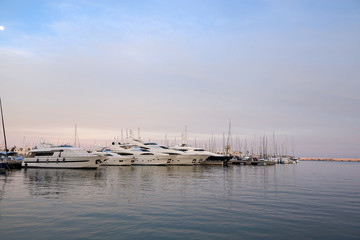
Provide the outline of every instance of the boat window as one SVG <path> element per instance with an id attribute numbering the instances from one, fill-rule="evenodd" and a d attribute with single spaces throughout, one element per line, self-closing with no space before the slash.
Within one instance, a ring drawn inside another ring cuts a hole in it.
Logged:
<path id="1" fill-rule="evenodd" d="M 194 149 L 194 151 L 206 151 L 203 149 Z"/>
<path id="2" fill-rule="evenodd" d="M 116 153 L 119 155 L 124 156 L 133 155 L 135 154 L 129 153 Z"/>
<path id="3" fill-rule="evenodd" d="M 152 145 L 151 148 L 154 149 L 162 149 L 157 145 Z"/>
<path id="4" fill-rule="evenodd" d="M 67 147 L 72 148 L 73 146 L 66 144 L 62 145 L 57 146 L 59 147 Z"/>
<path id="5" fill-rule="evenodd" d="M 36 152 L 36 156 L 53 156 L 54 152 L 50 151 L 51 152 Z"/>
<path id="6" fill-rule="evenodd" d="M 167 152 L 167 154 L 172 155 L 181 155 L 178 153 Z"/>
<path id="7" fill-rule="evenodd" d="M 9 156 L 15 156 L 18 154 L 15 152 L 8 152 L 6 153 L 7 152 L 3 153 L 0 155 Z"/>
<path id="8" fill-rule="evenodd" d="M 168 147 L 164 146 L 159 146 L 164 149 L 170 149 Z"/>
<path id="9" fill-rule="evenodd" d="M 189 150 L 186 149 L 174 149 L 176 150 L 185 152 Z"/>
<path id="10" fill-rule="evenodd" d="M 155 154 L 148 152 L 150 153 L 143 153 L 139 155 L 153 155 Z"/>

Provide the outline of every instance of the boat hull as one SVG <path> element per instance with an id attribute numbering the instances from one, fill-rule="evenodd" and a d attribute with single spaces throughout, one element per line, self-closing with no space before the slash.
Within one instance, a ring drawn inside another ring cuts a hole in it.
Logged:
<path id="1" fill-rule="evenodd" d="M 172 156 L 171 161 L 169 164 L 170 165 L 176 165 L 189 166 L 194 165 L 193 158 L 192 156 L 186 155 L 174 155 L 176 156 Z"/>
<path id="2" fill-rule="evenodd" d="M 92 157 L 84 157 L 54 158 L 55 157 L 44 158 L 38 157 L 40 158 L 25 158 L 22 163 L 22 167 L 27 168 L 60 168 L 83 169 L 96 169 L 100 165 L 101 161 L 100 157 L 90 156 Z"/>
<path id="3" fill-rule="evenodd" d="M 145 166 L 167 166 L 171 162 L 171 158 L 167 156 L 163 156 L 147 155 L 139 155 L 141 156 L 137 156 L 135 160 L 132 164 L 132 165 Z"/>
<path id="4" fill-rule="evenodd" d="M 126 158 L 128 159 L 120 158 L 106 158 L 108 159 L 104 159 L 104 161 L 99 165 L 102 166 L 128 166 L 132 165 L 133 158 Z"/>
<path id="5" fill-rule="evenodd" d="M 212 156 L 208 157 L 205 161 L 200 164 L 204 165 L 223 165 L 227 164 L 227 162 L 232 158 L 229 156 Z"/>

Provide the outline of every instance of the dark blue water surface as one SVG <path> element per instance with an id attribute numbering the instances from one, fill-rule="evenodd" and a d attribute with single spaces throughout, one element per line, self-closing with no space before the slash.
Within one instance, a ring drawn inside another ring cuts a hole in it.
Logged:
<path id="1" fill-rule="evenodd" d="M 0 239 L 7 239 L 190 239 L 360 239 L 360 163 L 342 162 L 301 162 L 295 165 L 255 166 L 146 166 L 106 167 L 92 170 L 21 169 L 0 176 Z"/>

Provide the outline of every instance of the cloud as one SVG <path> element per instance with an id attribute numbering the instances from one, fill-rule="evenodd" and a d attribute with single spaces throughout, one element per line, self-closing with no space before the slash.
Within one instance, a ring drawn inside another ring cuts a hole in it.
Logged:
<path id="1" fill-rule="evenodd" d="M 0 26 L 0 31 L 4 31 L 5 30 L 4 26 Z"/>

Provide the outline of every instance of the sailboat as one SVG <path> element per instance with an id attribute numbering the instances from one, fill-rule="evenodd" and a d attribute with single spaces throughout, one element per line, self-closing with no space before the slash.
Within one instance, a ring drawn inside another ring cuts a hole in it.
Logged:
<path id="1" fill-rule="evenodd" d="M 0 152 L 0 172 L 5 172 L 6 169 L 18 168 L 17 169 L 21 168 L 21 163 L 23 159 L 20 155 L 19 157 L 15 151 L 9 151 L 7 145 L 5 127 L 3 113 L 1 98 L 0 99 L 0 108 L 1 112 L 2 126 L 4 138 L 5 150 L 4 152 Z"/>

